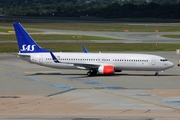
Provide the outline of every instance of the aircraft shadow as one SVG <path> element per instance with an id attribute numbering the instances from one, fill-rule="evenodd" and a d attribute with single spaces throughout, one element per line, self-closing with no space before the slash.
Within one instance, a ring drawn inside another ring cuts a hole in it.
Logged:
<path id="1" fill-rule="evenodd" d="M 84 74 L 67 74 L 55 73 L 36 73 L 32 74 L 25 75 L 27 76 L 31 76 L 44 75 L 62 75 L 60 76 L 67 75 L 86 75 Z"/>
<path id="2" fill-rule="evenodd" d="M 177 74 L 160 74 L 159 76 L 156 76 L 154 74 L 114 74 L 114 75 L 96 75 L 96 76 L 87 76 L 86 74 L 85 76 L 78 76 L 76 77 L 76 76 L 74 76 L 70 78 L 87 78 L 88 77 L 89 78 L 90 77 L 91 78 L 91 77 L 95 77 L 96 78 L 96 77 L 121 77 L 121 76 L 139 76 L 139 77 L 142 76 L 143 77 L 143 76 L 146 77 L 146 76 L 148 77 L 148 76 L 152 76 L 153 77 L 154 76 L 154 77 L 162 77 L 162 76 L 180 76 L 179 74 L 177 75 Z M 66 74 L 66 75 L 70 75 L 70 74 Z M 84 74 L 83 75 L 84 75 Z"/>
<path id="3" fill-rule="evenodd" d="M 31 76 L 46 75 L 61 75 L 62 76 L 73 75 L 72 78 L 85 78 L 89 77 L 87 78 L 92 77 L 113 77 L 128 76 L 152 76 L 156 77 L 167 76 L 180 76 L 180 74 L 159 74 L 159 76 L 155 76 L 154 74 L 121 74 L 107 75 L 100 75 L 88 76 L 85 74 L 77 74 L 63 73 L 64 74 L 60 73 L 36 73 L 32 74 L 25 75 L 27 76 Z"/>
<path id="4" fill-rule="evenodd" d="M 155 74 L 119 74 L 117 75 L 126 76 L 153 76 L 158 77 L 158 76 L 153 75 Z M 180 76 L 180 74 L 159 74 L 159 77 L 162 76 Z"/>

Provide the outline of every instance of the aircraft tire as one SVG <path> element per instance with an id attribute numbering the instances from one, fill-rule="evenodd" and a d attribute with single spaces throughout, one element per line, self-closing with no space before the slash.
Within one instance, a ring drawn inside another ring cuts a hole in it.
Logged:
<path id="1" fill-rule="evenodd" d="M 92 76 L 92 74 L 89 70 L 87 73 L 87 76 Z"/>
<path id="2" fill-rule="evenodd" d="M 157 73 L 156 71 L 155 76 L 159 76 L 158 71 Z"/>

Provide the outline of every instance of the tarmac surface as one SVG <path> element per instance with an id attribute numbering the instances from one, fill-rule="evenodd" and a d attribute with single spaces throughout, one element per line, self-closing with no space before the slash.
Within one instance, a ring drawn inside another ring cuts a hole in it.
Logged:
<path id="1" fill-rule="evenodd" d="M 87 40 L 89 41 L 81 40 L 74 40 L 76 41 L 70 40 L 59 40 L 59 42 L 87 42 L 104 43 L 180 43 L 180 39 L 176 38 L 167 38 L 162 36 L 165 35 L 180 35 L 180 32 L 102 32 L 94 31 L 96 32 L 90 31 L 83 31 L 59 30 L 44 30 L 44 33 L 41 34 L 63 34 L 80 35 L 98 36 L 100 36 L 113 38 L 120 39 L 118 40 Z M 39 28 L 38 30 L 40 30 Z"/>
<path id="2" fill-rule="evenodd" d="M 175 64 L 174 68 L 169 69 L 158 76 L 154 76 L 155 72 L 133 71 L 123 71 L 111 76 L 104 76 L 86 77 L 86 71 L 76 70 L 65 70 L 53 69 L 29 63 L 19 59 L 16 54 L 6 54 L 1 53 L 0 56 L 0 119 L 27 120 L 34 119 L 38 120 L 45 119 L 50 119 L 57 120 L 55 119 L 68 120 L 180 120 L 180 67 L 176 66 L 180 56 L 175 51 L 173 52 L 145 52 L 152 54 L 160 55 L 166 58 Z"/>
<path id="3" fill-rule="evenodd" d="M 180 57 L 175 51 L 173 52 L 149 52 L 150 54 L 154 54 L 162 56 L 173 62 L 175 66 L 160 74 L 160 76 L 154 76 L 155 72 L 133 71 L 124 71 L 111 76 L 103 76 L 87 77 L 86 72 L 88 71 L 74 70 L 65 70 L 53 69 L 28 63 L 19 59 L 16 54 L 5 54 L 1 53 L 0 56 L 0 119 L 7 120 L 29 120 L 34 119 L 39 120 L 43 119 L 64 120 L 180 120 L 180 67 L 176 66 Z M 162 37 L 163 34 L 180 34 L 179 32 L 146 32 L 142 33 L 124 32 L 91 32 L 63 30 L 51 30 L 36 29 L 45 32 L 41 34 L 64 34 L 87 35 L 103 36 L 108 37 L 118 38 L 121 40 L 97 40 L 85 41 L 88 42 L 106 42 L 143 43 L 180 43 L 180 39 L 171 39 Z M 84 42 L 82 41 L 75 41 L 67 40 L 65 42 Z M 173 24 L 158 24 L 164 26 L 175 25 Z M 54 42 L 63 42 L 55 40 Z M 45 43 L 49 41 L 41 41 Z"/>

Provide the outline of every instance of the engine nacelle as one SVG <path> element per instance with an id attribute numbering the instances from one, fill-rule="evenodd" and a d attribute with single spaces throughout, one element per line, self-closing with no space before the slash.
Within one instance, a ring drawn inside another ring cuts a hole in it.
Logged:
<path id="1" fill-rule="evenodd" d="M 106 66 L 100 66 L 98 69 L 98 74 L 110 75 L 114 74 L 115 70 L 114 71 L 114 66 L 108 65 Z"/>

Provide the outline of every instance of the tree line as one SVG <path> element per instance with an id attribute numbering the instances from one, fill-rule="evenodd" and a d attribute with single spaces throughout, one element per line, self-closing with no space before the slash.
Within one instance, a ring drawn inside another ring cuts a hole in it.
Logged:
<path id="1" fill-rule="evenodd" d="M 25 16 L 46 16 L 67 17 L 89 17 L 110 18 L 153 18 L 174 19 L 180 19 L 180 0 L 0 0 L 0 15 Z"/>

